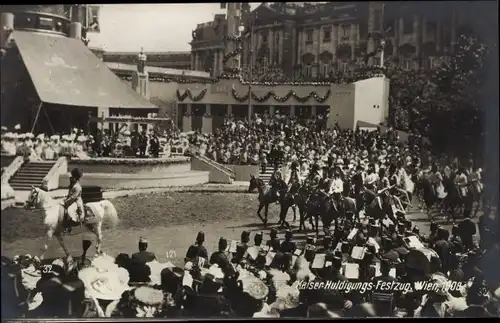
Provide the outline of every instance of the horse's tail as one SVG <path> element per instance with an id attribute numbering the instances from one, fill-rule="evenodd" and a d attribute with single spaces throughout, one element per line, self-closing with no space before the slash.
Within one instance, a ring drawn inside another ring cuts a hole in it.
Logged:
<path id="1" fill-rule="evenodd" d="M 114 227 L 118 224 L 119 220 L 119 219 L 116 208 L 114 206 L 109 200 L 102 200 L 100 203 L 104 210 L 103 221 L 109 221 L 109 224 L 113 227 Z"/>

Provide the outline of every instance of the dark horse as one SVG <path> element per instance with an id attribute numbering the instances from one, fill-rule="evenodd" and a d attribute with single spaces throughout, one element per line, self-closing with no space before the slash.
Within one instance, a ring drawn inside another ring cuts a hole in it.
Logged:
<path id="1" fill-rule="evenodd" d="M 348 212 L 353 214 L 353 215 L 357 213 L 356 203 L 354 199 L 350 197 L 341 197 L 338 204 L 332 197 L 321 191 L 318 191 L 312 194 L 307 204 L 307 212 L 305 217 L 302 222 L 308 219 L 314 218 L 314 225 L 312 221 L 311 223 L 316 231 L 317 236 L 319 233 L 319 217 L 321 217 L 324 230 L 328 232 L 332 222 L 335 222 L 335 226 L 337 227 L 339 218 L 343 218 Z"/>
<path id="2" fill-rule="evenodd" d="M 381 223 L 383 219 L 387 216 L 394 222 L 392 223 L 397 223 L 396 215 L 405 215 L 403 207 L 398 197 L 389 195 L 389 191 L 392 187 L 380 191 L 376 193 L 367 189 L 363 193 L 363 198 L 365 206 L 365 212 L 367 216 Z M 401 213 L 398 214 L 396 210 L 400 210 Z M 394 205 L 397 208 L 393 208 Z"/>
<path id="3" fill-rule="evenodd" d="M 296 208 L 295 197 L 300 187 L 300 183 L 294 183 L 289 190 L 286 186 L 279 190 L 279 201 L 281 208 L 280 207 L 279 223 L 281 226 L 285 226 L 290 227 L 289 223 L 285 220 L 289 209 L 292 208 L 293 212 L 293 221 L 296 222 Z"/>
<path id="4" fill-rule="evenodd" d="M 279 201 L 278 200 L 277 196 L 272 193 L 271 187 L 264 183 L 262 179 L 251 174 L 250 178 L 250 182 L 248 192 L 251 193 L 257 188 L 259 194 L 258 196 L 259 202 L 259 206 L 257 212 L 258 217 L 263 221 L 264 225 L 268 224 L 267 223 L 268 217 L 268 212 L 269 204 Z M 264 218 L 260 215 L 263 207 L 265 211 Z"/>

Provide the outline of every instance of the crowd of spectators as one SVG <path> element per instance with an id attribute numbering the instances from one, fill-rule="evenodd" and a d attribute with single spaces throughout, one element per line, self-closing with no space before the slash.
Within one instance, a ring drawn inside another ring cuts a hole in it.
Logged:
<path id="1" fill-rule="evenodd" d="M 56 134 L 49 136 L 45 134 L 19 133 L 16 128 L 13 132 L 8 132 L 6 127 L 2 127 L 1 140 L 2 154 L 10 156 L 23 156 L 29 161 L 46 160 L 54 160 L 61 156 L 65 156 L 77 159 L 87 159 L 95 157 L 134 158 L 167 158 L 179 150 L 181 155 L 188 147 L 186 136 L 176 131 L 166 131 L 161 135 L 156 132 L 136 131 L 131 131 L 124 127 L 121 131 L 114 132 L 106 129 L 94 136 L 83 132 L 83 130 L 74 129 L 70 134 Z"/>
<path id="2" fill-rule="evenodd" d="M 282 241 L 276 229 L 271 229 L 269 238 L 261 232 L 255 233 L 252 241 L 250 232 L 244 231 L 239 241 L 221 238 L 215 251 L 210 254 L 205 245 L 205 233 L 199 232 L 194 243 L 188 248 L 183 262 L 175 263 L 165 262 L 147 249 L 149 244 L 143 237 L 139 242 L 139 251 L 133 254 L 121 253 L 115 258 L 105 255 L 90 258 L 85 255 L 91 241 L 83 240 L 83 254 L 80 259 L 71 257 L 55 260 L 44 266 L 38 258 L 27 255 L 15 256 L 13 261 L 2 257 L 3 317 L 25 314 L 28 317 L 66 318 L 91 317 L 131 318 L 142 317 L 171 318 L 310 318 L 425 317 L 494 317 L 500 314 L 500 281 L 496 269 L 500 258 L 498 240 L 493 239 L 498 232 L 487 213 L 481 216 L 478 228 L 468 217 L 449 231 L 435 223 L 431 223 L 430 235 L 423 235 L 415 224 L 401 216 L 395 223 L 387 220 L 382 224 L 366 217 L 359 222 L 347 217 L 332 234 L 306 238 L 306 242 L 299 242 L 291 231 L 287 231 Z M 17 296 L 5 297 L 15 289 L 9 275 L 18 277 Z"/>

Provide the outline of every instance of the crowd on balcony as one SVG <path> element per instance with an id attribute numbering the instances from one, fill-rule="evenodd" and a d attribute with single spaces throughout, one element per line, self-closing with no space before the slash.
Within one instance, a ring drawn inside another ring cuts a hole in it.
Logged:
<path id="1" fill-rule="evenodd" d="M 106 129 L 94 136 L 86 133 L 82 130 L 74 129 L 70 134 L 55 134 L 50 136 L 45 134 L 19 133 L 20 126 L 15 126 L 13 131 L 9 132 L 6 127 L 2 127 L 1 138 L 1 150 L 3 155 L 14 156 L 22 156 L 31 161 L 44 160 L 54 160 L 62 156 L 78 159 L 87 159 L 95 157 L 132 158 L 167 158 L 178 151 L 182 155 L 188 146 L 187 137 L 175 131 L 166 131 L 162 134 L 152 131 L 131 131 L 125 126 L 118 131 L 113 131 Z"/>
<path id="2" fill-rule="evenodd" d="M 243 231 L 239 240 L 221 237 L 215 250 L 207 251 L 204 232 L 198 232 L 193 245 L 188 247 L 183 260 L 176 264 L 164 260 L 148 250 L 149 244 L 146 237 L 139 239 L 138 251 L 131 255 L 125 250 L 114 258 L 106 254 L 92 257 L 85 256 L 92 241 L 82 240 L 83 254 L 80 258 L 68 257 L 44 262 L 30 255 L 18 255 L 12 259 L 2 258 L 2 304 L 5 317 L 46 318 L 168 318 L 173 319 L 208 318 L 373 318 L 377 317 L 470 318 L 497 317 L 500 313 L 500 281 L 496 271 L 500 257 L 498 241 L 492 238 L 498 231 L 486 216 L 482 216 L 477 227 L 469 218 L 449 230 L 433 222 L 429 234 L 422 234 L 416 224 L 402 217 L 395 223 L 381 225 L 372 219 L 365 222 L 356 222 L 348 216 L 331 234 L 308 238 L 302 242 L 289 230 L 281 239 L 276 229 L 271 229 L 269 236 L 257 231 L 252 238 L 250 231 Z"/>

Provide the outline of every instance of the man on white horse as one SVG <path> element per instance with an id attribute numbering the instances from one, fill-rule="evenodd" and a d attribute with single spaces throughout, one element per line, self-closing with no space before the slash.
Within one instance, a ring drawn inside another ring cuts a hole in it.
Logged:
<path id="1" fill-rule="evenodd" d="M 66 198 L 63 203 L 64 209 L 63 227 L 65 228 L 65 232 L 71 233 L 71 229 L 74 224 L 82 223 L 84 216 L 84 207 L 82 197 L 82 188 L 79 181 L 83 175 L 82 170 L 76 168 L 71 171 L 70 184 L 68 194 Z M 76 212 L 68 212 L 68 208 L 74 204 L 76 204 Z"/>

